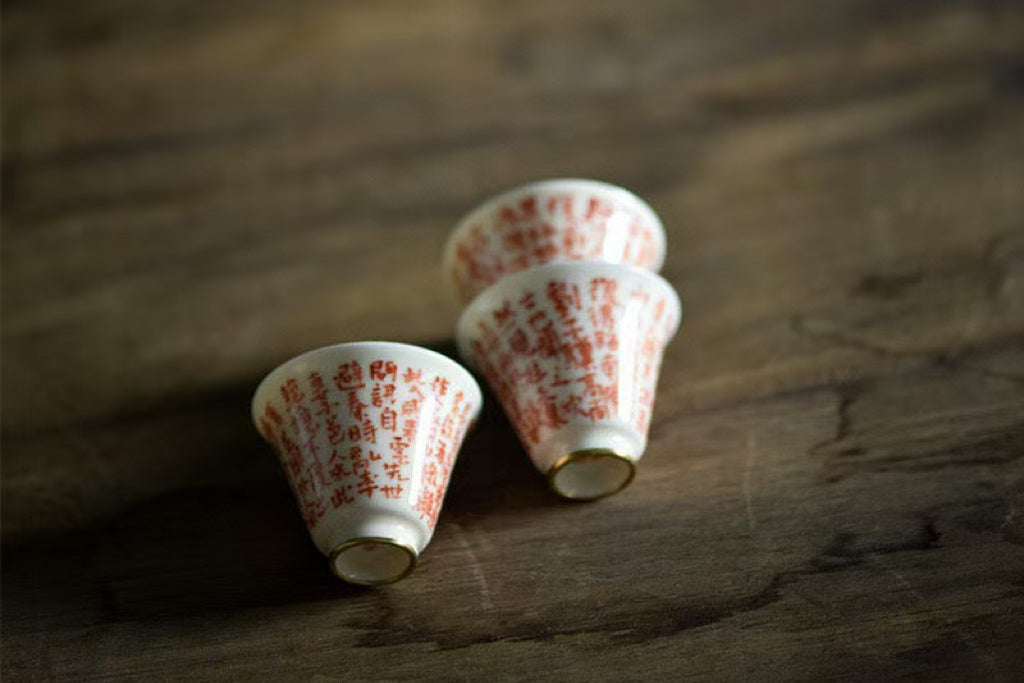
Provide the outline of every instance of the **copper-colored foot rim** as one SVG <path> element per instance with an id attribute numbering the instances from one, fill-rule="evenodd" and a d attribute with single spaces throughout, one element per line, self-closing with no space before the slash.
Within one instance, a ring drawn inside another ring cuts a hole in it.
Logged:
<path id="1" fill-rule="evenodd" d="M 562 457 L 548 470 L 547 479 L 550 487 L 559 495 L 570 500 L 583 501 L 593 501 L 613 495 L 619 492 L 631 483 L 635 475 L 635 462 L 627 456 L 610 449 L 596 448 L 575 451 Z M 618 463 L 626 465 L 625 475 L 618 484 L 607 490 L 593 495 L 575 495 L 559 487 L 557 482 L 559 473 L 570 464 L 601 460 L 608 458 L 614 459 Z"/>
<path id="2" fill-rule="evenodd" d="M 408 576 L 415 568 L 418 562 L 418 553 L 413 547 L 397 539 L 380 537 L 359 537 L 344 542 L 335 547 L 329 554 L 329 561 L 332 572 L 339 578 L 351 584 L 366 586 L 380 586 L 394 583 Z M 356 547 L 370 544 L 385 545 L 402 550 L 408 556 L 408 566 L 401 572 L 383 579 L 362 579 L 342 574 L 338 568 L 337 559 L 343 553 Z"/>

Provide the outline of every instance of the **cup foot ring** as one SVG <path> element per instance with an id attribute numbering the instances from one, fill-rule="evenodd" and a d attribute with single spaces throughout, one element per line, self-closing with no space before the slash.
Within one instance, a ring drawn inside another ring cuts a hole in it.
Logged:
<path id="1" fill-rule="evenodd" d="M 595 500 L 615 494 L 625 488 L 632 480 L 635 474 L 635 463 L 629 458 L 613 450 L 597 448 L 575 451 L 559 459 L 548 471 L 548 482 L 552 489 L 561 496 L 569 499 L 583 501 Z"/>
<path id="2" fill-rule="evenodd" d="M 417 566 L 418 554 L 415 549 L 398 539 L 374 537 L 363 537 L 349 540 L 335 547 L 328 556 L 332 571 L 341 579 L 350 583 L 367 586 L 378 586 L 393 583 L 407 576 Z"/>

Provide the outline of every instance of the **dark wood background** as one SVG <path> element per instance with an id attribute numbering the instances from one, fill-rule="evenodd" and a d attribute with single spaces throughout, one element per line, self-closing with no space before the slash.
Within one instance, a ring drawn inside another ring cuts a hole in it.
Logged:
<path id="1" fill-rule="evenodd" d="M 586 680 L 899 678 L 1021 680 L 1024 654 L 1024 4 L 1009 1 L 761 0 L 243 2 L 41 0 L 5 3 L 3 14 L 3 298 L 2 671 L 5 681 L 110 677 Z M 308 348 L 342 340 L 393 338 L 451 352 L 454 317 L 438 272 L 441 247 L 452 224 L 477 201 L 512 184 L 553 175 L 594 177 L 625 185 L 647 198 L 666 221 L 670 249 L 664 273 L 684 298 L 688 316 L 665 361 L 648 452 L 630 489 L 601 503 L 572 505 L 553 497 L 493 404 L 463 450 L 434 540 L 411 578 L 383 590 L 350 589 L 333 578 L 307 537 L 275 460 L 248 422 L 248 400 L 259 378 L 279 361 Z"/>

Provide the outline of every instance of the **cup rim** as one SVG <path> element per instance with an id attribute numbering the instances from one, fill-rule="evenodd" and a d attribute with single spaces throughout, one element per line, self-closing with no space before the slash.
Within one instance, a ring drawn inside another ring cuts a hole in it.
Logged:
<path id="1" fill-rule="evenodd" d="M 677 321 L 669 338 L 675 335 L 682 321 L 684 311 L 681 299 L 672 285 L 658 273 L 633 265 L 602 262 L 578 261 L 564 261 L 537 265 L 504 277 L 479 292 L 463 310 L 456 324 L 456 343 L 460 356 L 468 363 L 472 362 L 464 341 L 465 333 L 471 321 L 479 317 L 485 301 L 524 284 L 550 274 L 565 273 L 591 273 L 595 275 L 606 274 L 643 280 L 666 295 L 667 300 L 674 303 L 677 314 Z"/>
<path id="2" fill-rule="evenodd" d="M 251 405 L 251 416 L 254 423 L 259 424 L 258 399 L 265 394 L 267 386 L 277 381 L 293 367 L 326 356 L 341 356 L 346 352 L 357 350 L 376 349 L 409 352 L 419 355 L 455 373 L 471 391 L 475 407 L 471 416 L 471 420 L 477 419 L 482 406 L 483 395 L 478 383 L 470 372 L 458 362 L 439 352 L 417 345 L 391 341 L 377 341 L 367 340 L 332 344 L 305 351 L 282 362 L 267 373 L 257 386 L 253 394 Z"/>
<path id="3" fill-rule="evenodd" d="M 657 272 L 663 267 L 666 254 L 666 237 L 663 222 L 651 206 L 638 195 L 624 187 L 600 180 L 574 177 L 561 177 L 532 181 L 514 186 L 491 196 L 473 208 L 460 219 L 452 230 L 444 246 L 442 267 L 448 281 L 457 244 L 464 234 L 477 219 L 511 196 L 535 189 L 556 189 L 560 187 L 575 191 L 589 190 L 610 198 L 618 204 L 629 204 L 638 209 L 652 224 L 658 243 L 658 260 L 651 270 Z"/>

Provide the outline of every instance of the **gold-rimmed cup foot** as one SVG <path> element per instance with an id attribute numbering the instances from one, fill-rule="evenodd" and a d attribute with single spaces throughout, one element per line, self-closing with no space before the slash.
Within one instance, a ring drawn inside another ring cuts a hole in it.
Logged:
<path id="1" fill-rule="evenodd" d="M 352 584 L 367 586 L 381 586 L 399 581 L 413 571 L 418 561 L 418 554 L 414 548 L 396 539 L 373 537 L 351 539 L 339 545 L 330 553 L 329 560 L 332 571 L 341 579 Z"/>
<path id="2" fill-rule="evenodd" d="M 552 489 L 561 496 L 572 500 L 585 501 L 592 501 L 612 495 L 624 489 L 632 480 L 635 474 L 635 463 L 627 457 L 611 449 L 586 449 L 572 452 L 558 460 L 548 471 L 548 482 Z"/>

